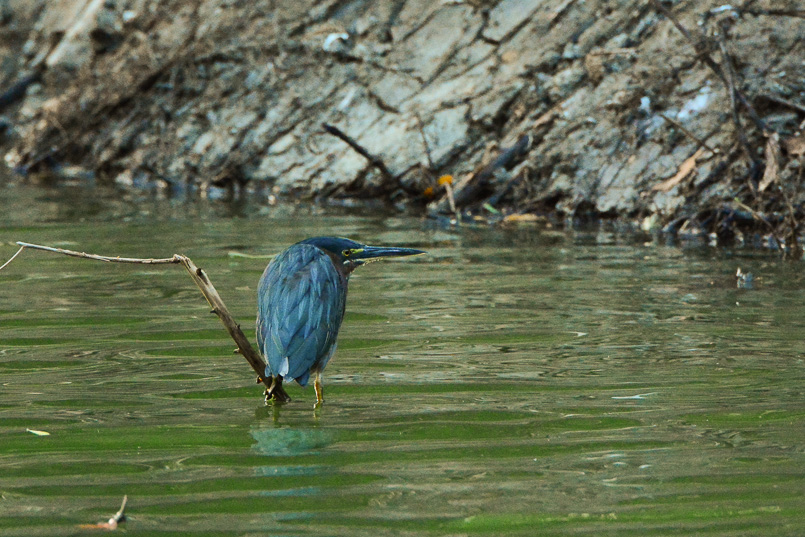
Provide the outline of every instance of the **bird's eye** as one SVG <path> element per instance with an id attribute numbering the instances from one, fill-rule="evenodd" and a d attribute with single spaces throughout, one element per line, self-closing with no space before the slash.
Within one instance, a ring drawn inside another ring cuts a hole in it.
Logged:
<path id="1" fill-rule="evenodd" d="M 352 252 L 348 249 L 346 249 L 342 251 L 343 258 L 344 256 L 345 258 L 350 256 Z"/>

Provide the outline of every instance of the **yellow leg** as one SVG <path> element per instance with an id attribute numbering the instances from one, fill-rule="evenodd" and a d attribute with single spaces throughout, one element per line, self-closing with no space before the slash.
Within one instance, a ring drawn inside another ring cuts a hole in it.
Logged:
<path id="1" fill-rule="evenodd" d="M 319 407 L 323 402 L 323 391 L 321 379 L 321 372 L 316 372 L 314 383 L 314 386 L 316 394 L 316 402 L 315 407 Z"/>

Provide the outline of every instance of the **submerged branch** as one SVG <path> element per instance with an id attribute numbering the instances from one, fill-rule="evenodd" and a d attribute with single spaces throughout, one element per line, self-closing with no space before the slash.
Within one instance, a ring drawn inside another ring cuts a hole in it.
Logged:
<path id="1" fill-rule="evenodd" d="M 264 376 L 266 364 L 242 331 L 239 324 L 234 320 L 225 304 L 205 272 L 196 266 L 189 257 L 177 254 L 169 258 L 129 258 L 104 256 L 22 242 L 16 242 L 21 247 L 7 262 L 0 266 L 0 270 L 6 266 L 26 248 L 34 249 L 76 257 L 107 262 L 142 264 L 181 264 L 187 271 L 202 293 L 215 314 L 217 315 L 228 332 L 237 345 L 237 352 L 241 354 L 259 376 L 259 382 L 264 382 L 268 388 L 270 384 L 270 378 L 267 382 Z"/>
<path id="2" fill-rule="evenodd" d="M 125 509 L 127 502 L 127 495 L 124 495 L 120 509 L 105 523 L 91 524 L 85 524 L 79 525 L 79 528 L 84 529 L 96 529 L 115 530 L 119 528 L 119 524 L 126 521 Z"/>

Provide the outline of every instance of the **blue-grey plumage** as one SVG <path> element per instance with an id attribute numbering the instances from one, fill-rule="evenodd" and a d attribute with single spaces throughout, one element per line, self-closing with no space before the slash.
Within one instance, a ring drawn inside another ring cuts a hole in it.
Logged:
<path id="1" fill-rule="evenodd" d="M 316 237 L 295 244 L 275 257 L 263 273 L 258 288 L 257 338 L 259 349 L 267 361 L 266 376 L 272 376 L 272 385 L 267 391 L 267 398 L 285 401 L 291 400 L 282 387 L 283 380 L 295 380 L 302 386 L 307 385 L 311 374 L 315 375 L 317 404 L 322 403 L 321 373 L 335 351 L 337 336 L 344 316 L 349 275 L 355 268 L 379 257 L 415 255 L 425 252 L 408 248 L 372 247 L 347 239 L 328 237 Z"/>
<path id="2" fill-rule="evenodd" d="M 295 380 L 303 386 L 307 385 L 309 374 L 323 368 L 325 358 L 334 344 L 344 315 L 347 289 L 346 277 L 339 273 L 328 255 L 318 248 L 309 244 L 297 244 L 281 253 L 267 267 L 259 283 L 258 344 L 268 364 L 266 374 L 273 376 L 280 375 L 286 380 Z"/>

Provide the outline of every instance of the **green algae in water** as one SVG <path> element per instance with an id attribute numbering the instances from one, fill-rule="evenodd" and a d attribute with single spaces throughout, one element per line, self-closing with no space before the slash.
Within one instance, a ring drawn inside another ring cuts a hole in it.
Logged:
<path id="1" fill-rule="evenodd" d="M 127 533 L 147 535 L 446 535 L 759 535 L 792 536 L 805 534 L 802 508 L 804 345 L 795 337 L 805 315 L 805 296 L 798 273 L 771 259 L 741 261 L 742 268 L 762 275 L 768 284 L 757 290 L 734 290 L 735 258 L 659 245 L 628 244 L 607 233 L 545 238 L 537 231 L 423 231 L 418 221 L 394 218 L 395 238 L 430 252 L 414 260 L 374 263 L 353 276 L 340 347 L 325 373 L 325 405 L 314 412 L 312 390 L 290 385 L 291 404 L 265 407 L 263 390 L 190 280 L 174 266 L 164 272 L 25 253 L 0 274 L 0 329 L 0 461 L 0 530 L 14 536 L 75 533 L 77 525 L 107 519 L 129 494 Z M 287 219 L 253 211 L 237 221 L 212 216 L 202 224 L 187 215 L 187 207 L 156 205 L 147 219 L 111 217 L 93 222 L 10 222 L 0 257 L 13 255 L 13 239 L 59 245 L 98 253 L 150 257 L 184 251 L 207 272 L 249 337 L 253 337 L 255 286 L 267 257 L 301 238 L 328 232 L 380 243 L 386 229 L 383 218 L 337 215 Z M 25 429 L 45 430 L 52 434 L 40 438 Z M 246 256 L 230 259 L 231 244 Z"/>

